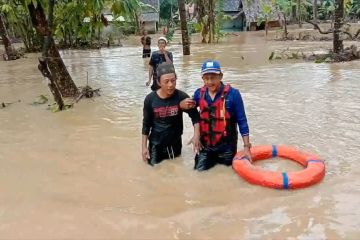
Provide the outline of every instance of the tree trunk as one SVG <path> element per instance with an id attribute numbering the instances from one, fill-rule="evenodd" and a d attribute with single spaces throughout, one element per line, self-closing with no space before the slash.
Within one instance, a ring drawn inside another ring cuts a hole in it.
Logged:
<path id="1" fill-rule="evenodd" d="M 335 54 L 338 54 L 343 51 L 343 41 L 341 37 L 341 28 L 343 24 L 344 12 L 344 0 L 336 0 L 335 3 L 335 19 L 334 23 L 333 42 L 333 50 Z"/>
<path id="2" fill-rule="evenodd" d="M 179 9 L 180 15 L 181 25 L 182 39 L 183 51 L 183 55 L 190 55 L 190 44 L 188 30 L 186 14 L 185 5 L 185 1 L 183 0 L 178 0 Z"/>
<path id="3" fill-rule="evenodd" d="M 210 43 L 214 41 L 215 39 L 215 6 L 215 1 L 213 0 L 209 0 L 208 16 L 209 34 L 209 38 L 208 43 Z"/>
<path id="4" fill-rule="evenodd" d="M 318 2 L 317 0 L 313 0 L 313 22 L 316 23 L 317 23 L 318 19 Z"/>
<path id="5" fill-rule="evenodd" d="M 3 15 L 1 13 L 0 15 L 0 35 L 2 39 L 5 49 L 4 60 L 16 60 L 17 58 L 17 54 L 11 43 L 6 27 Z"/>
<path id="6" fill-rule="evenodd" d="M 283 11 L 282 13 L 284 18 L 284 37 L 286 40 L 288 35 L 287 26 L 287 20 L 286 15 Z"/>
<path id="7" fill-rule="evenodd" d="M 74 97 L 78 95 L 79 91 L 68 72 L 64 63 L 60 55 L 58 50 L 55 45 L 55 42 L 51 34 L 51 29 L 48 24 L 44 11 L 39 1 L 37 1 L 36 9 L 32 1 L 28 6 L 32 21 L 34 27 L 39 35 L 45 38 L 44 46 L 43 51 L 43 56 L 45 60 L 45 67 L 40 60 L 40 65 L 48 69 L 50 74 L 54 81 L 54 83 L 58 88 L 63 98 L 64 97 Z M 45 75 L 39 66 L 40 71 Z M 55 0 L 49 0 L 50 2 Z"/>
<path id="8" fill-rule="evenodd" d="M 301 11 L 301 0 L 297 0 L 297 17 L 299 28 L 303 27 L 302 26 Z"/>
<path id="9" fill-rule="evenodd" d="M 297 18 L 297 7 L 295 3 L 293 1 L 295 0 L 290 0 L 292 5 L 291 10 L 291 22 L 294 23 L 296 22 Z"/>
<path id="10" fill-rule="evenodd" d="M 207 42 L 206 38 L 209 31 L 208 28 L 208 21 L 209 20 L 205 21 L 206 9 L 205 1 L 204 3 L 202 0 L 199 0 L 199 4 L 197 6 L 197 21 L 202 24 L 201 25 L 202 29 L 201 28 L 202 43 L 207 43 Z"/>

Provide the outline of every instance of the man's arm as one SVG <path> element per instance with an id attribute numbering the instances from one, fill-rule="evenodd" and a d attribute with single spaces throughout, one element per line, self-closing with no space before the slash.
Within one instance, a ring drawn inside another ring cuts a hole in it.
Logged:
<path id="1" fill-rule="evenodd" d="M 172 63 L 173 61 L 172 57 L 172 53 L 167 51 L 165 51 L 164 54 L 166 63 Z M 170 58 L 169 56 L 170 54 Z"/>
<path id="2" fill-rule="evenodd" d="M 150 131 L 152 127 L 152 122 L 153 120 L 151 102 L 149 96 L 149 95 L 145 98 L 144 102 L 143 113 L 142 136 L 142 157 L 143 161 L 147 162 L 149 158 L 148 146 L 148 138 Z"/>
<path id="3" fill-rule="evenodd" d="M 245 156 L 251 161 L 252 161 L 251 154 L 251 150 L 250 152 L 251 146 L 249 134 L 249 129 L 243 101 L 240 93 L 238 90 L 234 89 L 233 102 L 232 106 L 233 106 L 235 112 L 238 125 L 241 136 L 242 136 L 244 152 Z"/>
<path id="4" fill-rule="evenodd" d="M 199 152 L 202 148 L 202 146 L 200 142 L 200 126 L 199 124 L 200 120 L 200 116 L 198 110 L 197 112 L 195 101 L 189 97 L 186 93 L 182 93 L 181 97 L 180 95 L 180 100 L 183 99 L 180 103 L 180 107 L 183 111 L 187 113 L 191 119 L 194 128 L 194 132 L 193 136 L 188 143 L 193 145 L 193 150 L 197 155 Z"/>
<path id="5" fill-rule="evenodd" d="M 148 148 L 148 135 L 142 135 L 142 158 L 144 162 L 148 162 L 149 158 L 150 158 Z"/>
<path id="6" fill-rule="evenodd" d="M 146 86 L 149 86 L 151 82 L 153 74 L 153 66 L 149 65 L 148 80 L 146 83 Z"/>

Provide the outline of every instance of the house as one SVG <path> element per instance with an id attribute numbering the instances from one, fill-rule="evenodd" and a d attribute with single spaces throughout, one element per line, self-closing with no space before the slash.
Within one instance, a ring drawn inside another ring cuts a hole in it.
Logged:
<path id="1" fill-rule="evenodd" d="M 230 30 L 234 30 L 241 31 L 245 30 L 246 24 L 246 17 L 244 12 L 243 9 L 242 1 L 240 0 L 224 0 L 223 5 L 223 10 L 225 14 L 226 15 L 231 17 L 232 18 L 226 20 L 223 24 L 223 29 Z"/>
<path id="2" fill-rule="evenodd" d="M 159 19 L 160 19 L 159 15 L 160 7 L 160 0 L 141 0 L 142 3 L 147 4 L 152 6 L 154 8 L 144 7 L 139 17 L 140 25 L 145 30 L 150 33 L 154 33 L 158 31 Z"/>
<path id="3" fill-rule="evenodd" d="M 274 6 L 272 5 L 270 0 L 253 0 L 251 1 L 243 1 L 243 10 L 245 14 L 246 18 L 246 28 L 251 31 L 263 29 L 265 28 L 265 18 L 269 21 L 269 25 L 272 27 L 280 27 L 281 25 L 276 11 Z M 271 14 L 270 12 L 266 17 L 261 6 L 261 3 L 265 5 L 270 6 L 271 10 Z M 258 24 L 258 19 L 263 20 L 259 26 Z"/>

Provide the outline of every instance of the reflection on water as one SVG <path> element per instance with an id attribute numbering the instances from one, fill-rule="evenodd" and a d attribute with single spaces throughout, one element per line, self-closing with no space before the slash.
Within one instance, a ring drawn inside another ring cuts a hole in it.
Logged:
<path id="1" fill-rule="evenodd" d="M 192 95 L 193 91 L 202 84 L 199 73 L 201 63 L 207 58 L 216 58 L 223 64 L 225 81 L 240 89 L 245 102 L 253 144 L 278 144 L 293 145 L 321 156 L 326 161 L 327 175 L 321 184 L 298 191 L 278 191 L 250 185 L 239 178 L 230 167 L 218 166 L 206 173 L 193 172 L 193 156 L 190 147 L 184 146 L 182 157 L 151 168 L 141 162 L 140 152 L 143 97 L 150 91 L 145 85 L 147 78 L 147 62 L 141 59 L 141 48 L 136 46 L 88 51 L 64 51 L 62 55 L 69 71 L 79 86 L 86 84 L 87 78 L 92 88 L 101 88 L 101 97 L 82 101 L 71 110 L 54 114 L 44 107 L 29 105 L 37 95 L 49 93 L 46 82 L 38 73 L 35 55 L 13 62 L 0 62 L 0 102 L 22 101 L 0 111 L 0 190 L 0 238 L 110 238 L 143 239 L 357 239 L 360 234 L 359 197 L 360 185 L 359 176 L 360 101 L 359 62 L 332 64 L 321 64 L 294 62 L 288 63 L 268 62 L 267 58 L 272 50 L 282 47 L 302 48 L 307 44 L 288 42 L 267 42 L 258 33 L 247 33 L 216 45 L 192 44 L 192 55 L 183 57 L 181 47 L 176 43 L 169 48 L 174 52 L 175 65 L 178 75 L 178 87 Z M 301 167 L 288 161 L 264 161 L 258 165 L 271 170 L 297 171 Z M 185 117 L 184 144 L 191 136 L 191 122 Z M 325 45 L 319 42 L 314 48 Z"/>

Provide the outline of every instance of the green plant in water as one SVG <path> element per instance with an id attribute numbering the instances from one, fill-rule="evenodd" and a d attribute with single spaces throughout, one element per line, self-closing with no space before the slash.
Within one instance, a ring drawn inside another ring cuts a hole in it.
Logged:
<path id="1" fill-rule="evenodd" d="M 166 34 L 165 37 L 167 38 L 168 42 L 170 42 L 174 39 L 173 38 L 175 31 L 175 29 L 172 28 L 170 29 L 169 30 Z"/>

